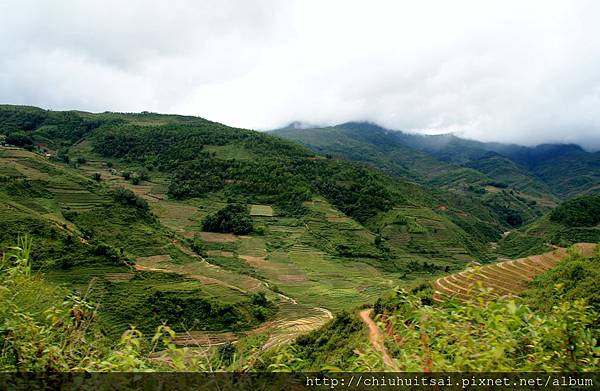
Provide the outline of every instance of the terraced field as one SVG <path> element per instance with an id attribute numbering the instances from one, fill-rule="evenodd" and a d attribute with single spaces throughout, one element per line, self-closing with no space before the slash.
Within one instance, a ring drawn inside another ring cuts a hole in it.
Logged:
<path id="1" fill-rule="evenodd" d="M 378 267 L 379 251 L 375 244 L 375 234 L 334 207 L 321 196 L 305 203 L 308 212 L 301 218 L 280 216 L 270 204 L 250 204 L 250 214 L 261 232 L 243 236 L 202 231 L 202 219 L 226 205 L 223 193 L 182 201 L 168 198 L 167 192 L 168 176 L 155 170 L 149 173 L 150 179 L 134 185 L 123 177 L 124 172 L 136 173 L 141 167 L 117 161 L 108 162 L 95 155 L 84 142 L 72 148 L 72 161 L 81 156 L 84 163 L 67 165 L 34 153 L 18 150 L 0 151 L 0 167 L 5 174 L 36 180 L 44 179 L 48 198 L 19 197 L 1 206 L 20 209 L 25 213 L 36 213 L 79 235 L 78 227 L 84 226 L 93 215 L 95 219 L 102 217 L 97 208 L 111 202 L 109 189 L 125 187 L 146 200 L 160 225 L 151 228 L 141 221 L 122 221 L 117 218 L 103 222 L 103 230 L 92 233 L 95 238 L 115 247 L 126 247 L 127 254 L 137 261 L 134 268 L 79 267 L 49 273 L 50 280 L 85 292 L 90 281 L 98 281 L 98 301 L 107 308 L 122 303 L 108 299 L 108 288 L 138 303 L 144 303 L 150 288 L 162 292 L 196 292 L 201 296 L 228 304 L 243 303 L 253 293 L 261 291 L 279 308 L 276 316 L 253 330 L 238 333 L 224 332 L 217 328 L 206 328 L 177 333 L 177 344 L 209 346 L 258 335 L 265 338 L 263 350 L 289 342 L 304 333 L 317 329 L 333 317 L 332 313 L 350 309 L 366 302 L 372 302 L 403 279 L 403 272 L 386 271 Z M 115 335 L 129 326 L 135 317 L 116 317 L 110 314 L 106 319 Z M 67 210 L 75 212 L 76 224 L 66 220 L 62 214 Z M 191 250 L 191 242 L 200 243 L 202 256 Z M 91 180 L 93 174 L 100 174 L 101 181 Z M 137 310 L 133 304 L 127 310 L 135 314 Z"/>
<path id="2" fill-rule="evenodd" d="M 62 208 L 79 212 L 90 210 L 93 208 L 101 205 L 107 201 L 106 197 L 103 197 L 83 189 L 70 187 L 52 187 L 47 190 L 53 193 L 55 199 Z"/>
<path id="3" fill-rule="evenodd" d="M 191 331 L 178 333 L 174 341 L 176 345 L 180 346 L 199 347 L 208 347 L 221 345 L 230 342 L 235 343 L 241 338 L 258 335 L 266 335 L 266 342 L 262 345 L 261 350 L 264 351 L 292 341 L 301 335 L 310 332 L 319 328 L 333 318 L 333 314 L 326 309 L 317 307 L 311 308 L 306 307 L 299 304 L 282 299 L 282 303 L 280 303 L 280 312 L 275 320 L 266 322 L 262 325 L 250 331 L 237 333 L 229 332 L 217 332 Z"/>
<path id="4" fill-rule="evenodd" d="M 556 250 L 539 255 L 516 259 L 478 267 L 471 267 L 464 271 L 437 279 L 433 285 L 435 290 L 433 298 L 439 302 L 448 297 L 452 297 L 462 301 L 468 301 L 479 295 L 490 298 L 508 295 L 516 295 L 526 289 L 527 283 L 535 277 L 556 265 L 561 260 L 570 254 L 566 248 L 556 248 Z M 579 243 L 573 246 L 575 250 L 586 256 L 592 255 L 597 248 L 597 244 L 587 243 Z"/>

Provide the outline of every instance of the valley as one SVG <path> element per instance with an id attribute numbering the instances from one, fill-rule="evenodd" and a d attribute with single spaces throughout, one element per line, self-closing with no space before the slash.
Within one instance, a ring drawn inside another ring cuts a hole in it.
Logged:
<path id="1" fill-rule="evenodd" d="M 574 256 L 594 257 L 600 237 L 600 221 L 585 218 L 598 205 L 593 186 L 588 190 L 550 191 L 559 179 L 546 176 L 522 149 L 464 144 L 455 140 L 441 148 L 401 140 L 401 135 L 375 126 L 365 130 L 361 124 L 346 124 L 331 128 L 275 131 L 278 135 L 300 142 L 306 146 L 271 135 L 227 126 L 200 118 L 150 113 L 98 113 L 46 111 L 38 108 L 0 105 L 0 131 L 22 145 L 0 145 L 0 246 L 7 251 L 17 242 L 31 237 L 31 251 L 26 258 L 47 289 L 65 293 L 93 313 L 94 328 L 107 346 L 115 347 L 132 330 L 138 332 L 152 362 L 172 368 L 204 357 L 221 370 L 319 369 L 323 368 L 428 370 L 398 362 L 414 362 L 415 357 L 401 357 L 393 344 L 405 338 L 395 327 L 417 333 L 412 324 L 401 325 L 402 311 L 431 311 L 441 316 L 457 300 L 468 310 L 483 287 L 485 300 L 511 300 L 530 288 L 531 281 Z M 173 333 L 158 347 L 155 333 Z M 459 142 L 462 155 L 448 146 Z M 586 177 L 595 182 L 596 171 L 590 170 Z M 586 156 L 587 164 L 594 165 L 593 156 Z M 435 369 L 458 369 L 449 364 Z"/>

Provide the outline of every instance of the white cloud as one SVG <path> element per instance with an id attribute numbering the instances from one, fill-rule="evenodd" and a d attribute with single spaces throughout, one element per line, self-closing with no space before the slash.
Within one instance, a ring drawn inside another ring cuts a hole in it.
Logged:
<path id="1" fill-rule="evenodd" d="M 17 0 L 0 2 L 0 101 L 63 109 L 136 111 L 147 110 L 198 115 L 232 125 L 251 128 L 273 128 L 294 120 L 328 124 L 354 120 L 370 120 L 393 128 L 414 131 L 458 131 L 466 137 L 531 144 L 558 141 L 583 143 L 592 148 L 600 148 L 600 24 L 600 5 L 593 1 L 310 1 L 129 1 L 38 1 Z"/>

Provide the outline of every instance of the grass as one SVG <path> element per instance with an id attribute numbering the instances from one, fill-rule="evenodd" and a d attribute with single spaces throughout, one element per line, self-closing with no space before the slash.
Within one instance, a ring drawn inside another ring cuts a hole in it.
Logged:
<path id="1" fill-rule="evenodd" d="M 567 247 L 578 242 L 590 242 L 595 243 L 600 242 L 600 226 L 592 227 L 570 227 L 550 221 L 549 216 L 545 216 L 532 223 L 512 232 L 508 235 L 498 242 L 498 253 L 505 256 L 514 257 L 520 257 L 544 252 L 550 249 L 549 244 L 557 245 Z"/>
<path id="2" fill-rule="evenodd" d="M 207 152 L 214 153 L 216 157 L 224 160 L 251 160 L 255 155 L 250 151 L 241 145 L 233 144 L 228 145 L 205 145 L 203 149 Z"/>
<path id="3" fill-rule="evenodd" d="M 261 216 L 272 217 L 274 214 L 273 208 L 269 205 L 251 205 L 250 208 L 250 215 L 253 216 Z"/>

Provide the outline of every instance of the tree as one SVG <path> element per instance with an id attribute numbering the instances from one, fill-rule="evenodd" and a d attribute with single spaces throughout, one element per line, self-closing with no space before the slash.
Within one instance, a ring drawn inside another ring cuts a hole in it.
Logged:
<path id="1" fill-rule="evenodd" d="M 121 204 L 133 206 L 141 210 L 145 211 L 149 211 L 149 206 L 146 200 L 143 199 L 130 190 L 120 187 L 115 189 L 112 193 L 113 198 L 118 202 L 123 203 Z"/>
<path id="2" fill-rule="evenodd" d="M 33 146 L 33 140 L 30 135 L 27 134 L 23 132 L 16 132 L 9 134 L 6 138 L 6 143 L 16 146 L 21 147 Z"/>
<path id="3" fill-rule="evenodd" d="M 240 234 L 247 234 L 253 231 L 252 219 L 249 214 L 247 206 L 240 204 L 234 203 L 228 205 L 214 214 L 207 216 L 203 223 L 203 228 L 205 231 Z"/>

